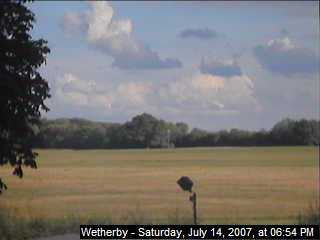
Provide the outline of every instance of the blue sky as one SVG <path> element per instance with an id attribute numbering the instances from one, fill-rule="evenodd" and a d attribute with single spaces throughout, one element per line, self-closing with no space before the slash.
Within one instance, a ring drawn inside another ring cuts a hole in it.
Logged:
<path id="1" fill-rule="evenodd" d="M 211 130 L 236 128 L 249 129 L 270 128 L 275 122 L 287 117 L 296 118 L 319 118 L 319 21 L 318 2 L 171 2 L 43 2 L 39 1 L 29 4 L 37 19 L 33 32 L 34 37 L 48 40 L 51 51 L 47 64 L 40 69 L 48 81 L 51 88 L 52 97 L 47 102 L 51 110 L 45 116 L 49 118 L 78 117 L 109 122 L 123 122 L 140 113 L 147 112 L 165 120 L 186 122 L 191 126 Z"/>

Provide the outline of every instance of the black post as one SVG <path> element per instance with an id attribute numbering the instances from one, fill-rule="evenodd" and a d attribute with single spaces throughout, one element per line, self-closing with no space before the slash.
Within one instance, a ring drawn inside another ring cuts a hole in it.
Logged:
<path id="1" fill-rule="evenodd" d="M 197 225 L 197 206 L 196 208 L 197 201 L 197 197 L 195 192 L 194 191 L 193 195 L 190 196 L 190 200 L 193 204 L 193 215 L 194 225 Z"/>

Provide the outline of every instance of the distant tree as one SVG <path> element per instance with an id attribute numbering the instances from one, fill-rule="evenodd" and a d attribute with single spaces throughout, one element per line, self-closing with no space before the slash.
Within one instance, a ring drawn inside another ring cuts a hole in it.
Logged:
<path id="1" fill-rule="evenodd" d="M 310 122 L 312 130 L 312 141 L 314 145 L 319 145 L 320 143 L 320 121 L 312 120 L 310 120 Z"/>
<path id="2" fill-rule="evenodd" d="M 302 119 L 298 121 L 297 120 L 293 129 L 293 133 L 295 137 L 295 143 L 298 145 L 312 145 L 317 144 L 317 132 L 312 124 L 312 122 L 304 119 Z"/>
<path id="3" fill-rule="evenodd" d="M 222 130 L 217 133 L 218 137 L 217 138 L 217 145 L 220 146 L 228 146 L 232 145 L 230 143 L 231 141 L 229 132 L 226 130 Z"/>
<path id="4" fill-rule="evenodd" d="M 189 127 L 186 123 L 180 122 L 179 122 L 175 124 L 173 134 L 172 134 L 173 136 L 171 137 L 174 142 L 176 147 L 184 146 L 185 139 L 188 133 Z"/>
<path id="5" fill-rule="evenodd" d="M 46 98 L 50 97 L 48 83 L 41 76 L 37 69 L 46 61 L 46 56 L 50 51 L 45 40 L 41 39 L 37 40 L 32 39 L 30 32 L 35 21 L 35 16 L 25 5 L 26 1 L 8 1 L 0 3 L 0 90 L 0 165 L 9 164 L 15 167 L 14 174 L 22 178 L 23 174 L 22 169 L 22 165 L 29 166 L 33 168 L 37 167 L 35 159 L 37 155 L 32 149 L 31 144 L 25 140 L 34 134 L 33 129 L 33 125 L 38 125 L 41 114 L 41 110 L 48 111 L 48 107 L 43 103 Z M 0 194 L 5 187 L 0 177 Z"/>
<path id="6" fill-rule="evenodd" d="M 145 113 L 142 114 L 135 117 L 129 122 L 125 124 L 125 127 L 131 138 L 136 140 L 138 144 L 142 145 L 141 146 L 149 148 L 153 139 L 155 135 L 155 129 L 157 126 L 159 120 L 156 119 L 156 118 L 149 114 Z"/>
<path id="7" fill-rule="evenodd" d="M 187 123 L 173 123 L 158 119 L 148 114 L 142 114 L 132 118 L 129 122 L 122 124 L 94 122 L 82 119 L 70 119 L 42 120 L 36 136 L 27 141 L 34 143 L 35 147 L 40 148 L 74 148 L 78 149 L 111 148 L 167 148 L 170 141 L 170 146 L 181 147 L 208 146 L 250 146 L 297 145 L 319 145 L 319 126 L 320 122 L 316 120 L 299 120 L 285 119 L 275 124 L 273 128 L 269 131 L 262 129 L 258 131 L 251 131 L 236 129 L 217 131 L 219 132 L 210 132 L 195 128 L 189 132 Z"/>
<path id="8" fill-rule="evenodd" d="M 171 140 L 167 138 L 169 137 L 168 134 L 169 134 L 168 130 L 170 131 L 165 121 L 161 120 L 159 120 L 155 122 L 153 128 L 153 132 L 150 144 L 150 147 L 156 147 L 161 148 L 168 147 L 168 141 Z"/>
<path id="9" fill-rule="evenodd" d="M 230 137 L 231 140 L 230 145 L 236 146 L 240 146 L 245 145 L 243 146 L 250 145 L 251 135 L 252 134 L 248 131 L 241 130 L 237 129 L 231 129 L 229 133 Z"/>
<path id="10" fill-rule="evenodd" d="M 190 133 L 186 136 L 185 140 L 187 145 L 188 146 L 192 147 L 193 146 L 203 146 L 203 142 L 206 137 L 207 137 L 208 133 L 208 132 L 205 131 L 198 128 L 193 128 Z"/>
<path id="11" fill-rule="evenodd" d="M 267 146 L 272 144 L 270 140 L 270 135 L 269 131 L 267 131 L 263 129 L 259 130 L 261 131 L 254 132 L 252 135 L 251 144 L 253 146 Z"/>
<path id="12" fill-rule="evenodd" d="M 188 132 L 189 127 L 188 126 L 187 124 L 182 122 L 179 122 L 175 124 L 176 126 L 177 131 L 179 136 L 183 136 L 187 134 Z"/>
<path id="13" fill-rule="evenodd" d="M 271 130 L 271 138 L 272 144 L 279 145 L 294 145 L 295 143 L 295 138 L 293 130 L 294 130 L 295 122 L 294 120 L 290 119 L 284 119 L 274 125 L 274 126 Z"/>

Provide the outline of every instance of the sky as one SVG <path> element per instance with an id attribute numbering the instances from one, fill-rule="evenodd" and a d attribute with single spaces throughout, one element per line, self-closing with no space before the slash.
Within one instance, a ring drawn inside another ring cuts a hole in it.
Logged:
<path id="1" fill-rule="evenodd" d="M 43 38 L 47 40 L 51 51 L 46 64 L 41 67 L 41 73 L 49 83 L 52 97 L 46 102 L 51 110 L 43 116 L 51 119 L 77 117 L 96 121 L 124 123 L 137 115 L 145 112 L 167 121 L 184 122 L 190 126 L 210 130 L 239 128 L 251 130 L 270 129 L 276 122 L 286 118 L 301 119 L 319 119 L 319 2 L 252 2 L 183 1 L 169 2 L 125 2 L 121 1 L 107 2 L 103 1 L 57 2 L 36 1 L 27 5 L 35 13 L 36 21 L 31 35 L 35 38 Z"/>

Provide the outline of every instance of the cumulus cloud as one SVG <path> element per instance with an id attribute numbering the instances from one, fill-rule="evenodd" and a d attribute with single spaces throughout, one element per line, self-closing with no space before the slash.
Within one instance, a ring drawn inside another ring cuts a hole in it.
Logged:
<path id="1" fill-rule="evenodd" d="M 66 73 L 61 76 L 58 76 L 55 80 L 53 84 L 53 96 L 65 104 L 70 105 L 77 105 L 81 106 L 88 105 L 90 102 L 89 96 L 94 92 L 95 86 L 95 82 L 91 81 L 87 81 L 80 79 L 72 73 Z"/>
<path id="2" fill-rule="evenodd" d="M 89 45 L 112 57 L 114 61 L 112 65 L 119 68 L 126 69 L 152 69 L 175 68 L 179 68 L 182 64 L 178 59 L 172 58 L 168 58 L 162 59 L 157 52 L 152 50 L 142 42 L 133 37 L 133 24 L 129 19 L 119 20 L 115 20 L 113 16 L 114 14 L 113 8 L 105 1 L 90 2 L 90 10 L 86 14 L 78 13 L 68 13 L 64 18 L 64 22 L 63 26 L 65 30 L 72 28 L 75 29 L 84 28 Z"/>
<path id="3" fill-rule="evenodd" d="M 316 53 L 308 49 L 297 46 L 287 37 L 278 39 L 270 40 L 267 44 L 254 47 L 254 53 L 257 59 L 261 65 L 269 71 L 287 76 L 291 76 L 297 74 L 311 74 L 319 72 L 319 56 L 316 55 Z"/>
<path id="4" fill-rule="evenodd" d="M 245 75 L 227 78 L 198 72 L 188 77 L 176 79 L 168 82 L 132 81 L 123 81 L 108 85 L 106 82 L 88 81 L 81 78 L 71 73 L 66 73 L 61 76 L 56 78 L 54 86 L 53 96 L 54 104 L 68 108 L 80 108 L 87 109 L 87 115 L 93 112 L 105 115 L 148 112 L 154 114 L 169 114 L 178 116 L 183 115 L 220 114 L 236 114 L 244 110 L 252 111 L 259 110 L 259 104 L 254 95 L 254 88 L 253 83 L 250 78 Z"/>
<path id="5" fill-rule="evenodd" d="M 215 30 L 207 28 L 202 29 L 198 28 L 199 29 L 184 29 L 184 30 L 180 32 L 179 36 L 182 38 L 193 38 L 204 39 L 204 40 L 216 38 L 218 37 L 218 33 Z"/>
<path id="6" fill-rule="evenodd" d="M 235 77 L 227 78 L 206 74 L 198 73 L 187 79 L 181 79 L 169 84 L 160 90 L 163 98 L 170 102 L 174 106 L 181 111 L 185 113 L 186 112 L 191 111 L 197 114 L 208 113 L 214 113 L 239 112 L 243 110 L 254 109 L 258 110 L 259 106 L 254 96 L 254 91 L 253 84 L 250 78 L 244 75 Z"/>
<path id="7" fill-rule="evenodd" d="M 200 71 L 205 74 L 209 74 L 217 76 L 226 77 L 242 76 L 242 73 L 241 69 L 238 65 L 235 60 L 231 61 L 227 61 L 223 62 L 224 61 L 213 60 L 209 61 L 209 60 L 202 59 L 200 66 Z"/>
<path id="8" fill-rule="evenodd" d="M 147 94 L 151 93 L 150 83 L 128 82 L 124 82 L 114 85 L 106 85 L 93 80 L 85 80 L 74 74 L 70 73 L 64 73 L 63 75 L 56 77 L 53 83 L 53 96 L 56 103 L 60 105 L 62 104 L 73 107 L 78 106 L 88 107 L 89 108 L 102 110 L 115 109 L 135 108 L 144 106 L 148 102 L 145 102 Z"/>

